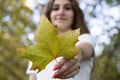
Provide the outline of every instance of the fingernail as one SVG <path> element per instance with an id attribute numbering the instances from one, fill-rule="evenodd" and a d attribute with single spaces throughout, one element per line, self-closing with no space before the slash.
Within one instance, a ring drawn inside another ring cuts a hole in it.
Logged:
<path id="1" fill-rule="evenodd" d="M 58 68 L 55 66 L 53 69 L 53 71 L 57 70 Z"/>
<path id="2" fill-rule="evenodd" d="M 57 78 L 58 74 L 55 72 L 53 76 L 55 78 Z"/>

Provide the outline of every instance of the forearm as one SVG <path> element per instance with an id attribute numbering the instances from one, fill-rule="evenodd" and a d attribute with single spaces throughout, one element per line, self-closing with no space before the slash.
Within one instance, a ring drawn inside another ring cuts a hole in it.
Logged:
<path id="1" fill-rule="evenodd" d="M 94 56 L 94 50 L 91 44 L 84 42 L 82 43 L 81 43 L 76 47 L 81 49 L 79 50 L 81 51 L 80 54 L 79 54 L 76 56 L 78 60 L 78 61 L 82 62 L 80 61 L 85 60 L 92 58 L 90 57 Z"/>

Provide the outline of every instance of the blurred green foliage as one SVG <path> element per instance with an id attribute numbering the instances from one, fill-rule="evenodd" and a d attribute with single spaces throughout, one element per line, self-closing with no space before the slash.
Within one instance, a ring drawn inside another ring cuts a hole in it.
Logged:
<path id="1" fill-rule="evenodd" d="M 103 49 L 102 55 L 99 56 L 95 59 L 95 63 L 94 68 L 91 75 L 91 80 L 120 80 L 120 19 L 118 20 L 116 20 L 110 16 L 104 15 L 103 14 L 104 18 L 107 17 L 111 18 L 116 24 L 116 25 L 111 28 L 105 32 L 109 34 L 107 35 L 110 35 L 110 37 L 109 37 L 111 41 L 112 42 L 108 45 L 102 44 L 104 47 L 104 51 Z M 120 0 L 105 0 L 108 5 L 109 6 L 111 7 L 120 6 Z M 115 33 L 112 37 L 110 34 L 114 29 L 116 33 L 116 35 Z M 107 24 L 106 27 L 109 27 Z M 101 4 L 102 0 L 100 2 Z"/>
<path id="2" fill-rule="evenodd" d="M 16 51 L 17 48 L 25 46 L 24 45 L 24 41 L 27 41 L 29 45 L 31 42 L 27 36 L 26 34 L 27 34 L 34 31 L 36 27 L 34 26 L 36 26 L 32 21 L 32 11 L 24 5 L 23 1 L 21 0 L 0 0 L 0 80 L 27 80 L 28 78 L 28 76 L 26 76 L 25 72 L 27 65 L 27 60 L 23 60 L 21 59 Z"/>
<path id="3" fill-rule="evenodd" d="M 91 80 L 120 80 L 120 40 L 119 42 L 120 38 L 120 29 L 117 30 L 119 31 L 117 35 L 116 33 L 112 38 L 112 41 L 110 45 L 106 45 L 103 51 L 102 55 L 97 58 L 96 57 L 95 63 L 94 70 L 93 68 L 92 76 Z"/>

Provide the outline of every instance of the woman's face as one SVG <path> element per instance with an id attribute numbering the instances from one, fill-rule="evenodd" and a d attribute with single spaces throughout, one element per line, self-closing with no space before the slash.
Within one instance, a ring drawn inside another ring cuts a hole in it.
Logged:
<path id="1" fill-rule="evenodd" d="M 70 27 L 72 24 L 74 16 L 74 13 L 72 9 L 71 2 L 68 0 L 55 0 L 55 2 L 53 4 L 52 10 L 50 15 L 50 19 L 53 24 L 56 25 L 57 25 L 57 26 L 59 30 L 59 32 L 64 32 L 68 30 L 69 28 L 70 30 Z"/>

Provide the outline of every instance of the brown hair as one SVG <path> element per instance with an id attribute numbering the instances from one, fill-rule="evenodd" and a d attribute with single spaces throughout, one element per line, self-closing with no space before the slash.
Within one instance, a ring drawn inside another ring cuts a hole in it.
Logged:
<path id="1" fill-rule="evenodd" d="M 81 34 L 85 33 L 89 33 L 88 29 L 85 22 L 83 13 L 81 9 L 80 9 L 78 4 L 76 0 L 69 0 L 71 3 L 74 14 L 74 18 L 73 23 L 71 27 L 71 29 L 74 29 L 72 30 L 79 28 L 80 28 L 81 31 L 80 32 Z M 55 0 L 49 0 L 49 1 L 44 12 L 45 16 L 50 20 L 50 16 L 52 9 L 53 4 Z"/>

